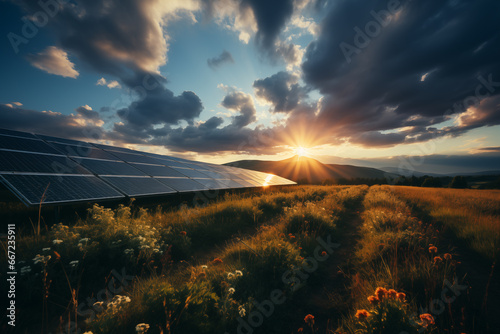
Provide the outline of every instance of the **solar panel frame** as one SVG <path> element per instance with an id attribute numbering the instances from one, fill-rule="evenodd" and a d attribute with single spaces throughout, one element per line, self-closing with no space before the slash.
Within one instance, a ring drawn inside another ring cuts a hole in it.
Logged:
<path id="1" fill-rule="evenodd" d="M 31 152 L 36 153 L 61 154 L 61 153 L 46 143 L 36 138 L 29 138 L 17 137 L 5 135 L 0 135 L 0 149 L 15 151 Z"/>
<path id="2" fill-rule="evenodd" d="M 66 156 L 60 155 L 43 154 L 39 153 L 2 150 L 0 148 L 0 172 L 7 173 L 26 173 L 67 174 L 77 174 L 90 175 L 91 173 L 85 168 L 81 166 L 71 159 Z"/>

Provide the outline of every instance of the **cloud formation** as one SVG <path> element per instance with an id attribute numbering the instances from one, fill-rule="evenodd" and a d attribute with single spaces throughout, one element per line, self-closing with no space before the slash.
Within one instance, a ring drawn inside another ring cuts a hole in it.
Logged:
<path id="1" fill-rule="evenodd" d="M 288 112 L 293 110 L 298 106 L 299 102 L 307 96 L 305 89 L 298 84 L 299 76 L 288 72 L 281 71 L 267 78 L 255 80 L 253 86 L 255 90 L 256 96 L 272 104 L 273 106 L 271 110 L 273 112 Z"/>
<path id="2" fill-rule="evenodd" d="M 44 50 L 36 54 L 30 54 L 26 56 L 31 65 L 35 67 L 48 73 L 58 75 L 63 77 L 76 78 L 79 76 L 79 72 L 74 69 L 75 65 L 68 58 L 68 54 L 63 50 L 54 46 L 49 46 Z"/>
<path id="3" fill-rule="evenodd" d="M 218 69 L 221 65 L 230 63 L 234 63 L 234 60 L 232 56 L 228 51 L 224 50 L 220 55 L 212 58 L 207 59 L 207 65 L 214 70 Z"/>
<path id="4" fill-rule="evenodd" d="M 112 80 L 108 81 L 103 77 L 101 77 L 96 83 L 96 85 L 105 86 L 106 86 L 111 89 L 114 88 L 121 88 L 121 86 L 119 82 L 115 80 Z"/>
<path id="5" fill-rule="evenodd" d="M 317 89 L 325 96 L 318 118 L 323 124 L 329 124 L 332 131 L 339 137 L 350 138 L 352 142 L 366 146 L 384 146 L 423 141 L 442 136 L 458 135 L 473 128 L 500 124 L 497 96 L 500 92 L 500 48 L 500 4 L 496 1 L 471 1 L 465 0 L 447 1 L 392 2 L 396 8 L 388 8 L 391 2 L 379 1 L 343 0 L 330 5 L 327 16 L 321 24 L 319 38 L 308 46 L 302 67 L 305 81 L 312 87 Z M 438 124 L 459 114 L 459 122 L 452 127 L 438 128 Z"/>

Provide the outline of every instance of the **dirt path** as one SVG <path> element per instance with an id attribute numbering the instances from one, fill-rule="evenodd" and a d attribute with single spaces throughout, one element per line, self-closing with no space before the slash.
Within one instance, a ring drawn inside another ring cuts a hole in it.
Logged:
<path id="1" fill-rule="evenodd" d="M 327 329 L 337 328 L 342 315 L 349 311 L 350 304 L 350 295 L 349 290 L 350 280 L 347 274 L 349 272 L 350 262 L 358 243 L 360 237 L 359 230 L 362 224 L 362 220 L 361 215 L 363 210 L 362 199 L 359 202 L 344 219 L 345 223 L 340 227 L 340 232 L 337 238 L 333 238 L 332 241 L 341 244 L 326 262 L 320 265 L 325 267 L 324 277 L 316 284 L 311 284 L 307 291 L 307 296 L 301 305 L 297 305 L 296 320 L 291 324 L 289 332 L 296 333 L 297 329 L 304 326 L 304 317 L 308 314 L 314 315 L 315 319 L 315 327 L 318 333 L 327 333 Z"/>

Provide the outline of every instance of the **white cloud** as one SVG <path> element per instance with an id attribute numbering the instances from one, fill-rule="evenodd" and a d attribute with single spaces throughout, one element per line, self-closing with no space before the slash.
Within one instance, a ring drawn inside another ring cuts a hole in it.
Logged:
<path id="1" fill-rule="evenodd" d="M 121 88 L 121 86 L 118 81 L 114 80 L 108 81 L 104 78 L 102 76 L 96 83 L 96 85 L 105 86 L 106 86 L 111 89 L 114 88 Z"/>
<path id="2" fill-rule="evenodd" d="M 58 75 L 63 77 L 76 78 L 78 77 L 79 73 L 74 67 L 75 65 L 68 59 L 68 55 L 65 51 L 54 46 L 50 46 L 40 53 L 27 55 L 27 59 L 31 65 L 48 73 Z"/>

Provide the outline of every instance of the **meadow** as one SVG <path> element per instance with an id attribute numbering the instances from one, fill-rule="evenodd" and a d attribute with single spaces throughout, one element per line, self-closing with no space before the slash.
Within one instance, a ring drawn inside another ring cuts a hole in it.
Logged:
<path id="1" fill-rule="evenodd" d="M 500 229 L 500 191 L 490 190 L 447 189 L 377 185 L 373 186 L 296 186 L 226 194 L 202 207 L 184 205 L 167 209 L 145 209 L 132 203 L 111 208 L 94 204 L 86 215 L 65 226 L 61 223 L 50 226 L 24 225 L 17 233 L 17 333 L 255 333 L 494 333 L 498 327 L 496 299 L 500 292 L 495 266 L 499 253 Z M 1 265 L 6 268 L 5 245 L 3 241 Z M 0 327 L 3 333 L 8 331 L 4 318 Z M 1 279 L 2 292 L 7 290 L 6 279 Z"/>

